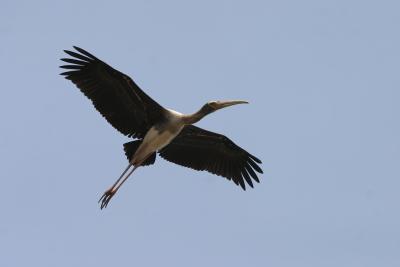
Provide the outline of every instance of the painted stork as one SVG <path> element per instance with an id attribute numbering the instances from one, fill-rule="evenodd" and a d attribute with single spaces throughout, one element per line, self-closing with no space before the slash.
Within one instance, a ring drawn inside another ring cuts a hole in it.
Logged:
<path id="1" fill-rule="evenodd" d="M 260 167 L 261 161 L 223 135 L 202 129 L 193 125 L 207 115 L 217 110 L 234 105 L 248 102 L 239 100 L 229 101 L 211 101 L 202 106 L 200 110 L 192 114 L 186 115 L 163 107 L 143 92 L 131 78 L 113 68 L 88 52 L 78 47 L 74 46 L 77 52 L 65 50 L 63 51 L 71 57 L 60 59 L 70 64 L 59 66 L 68 71 L 61 73 L 66 79 L 70 80 L 92 101 L 94 106 L 111 125 L 124 135 L 136 139 L 124 144 L 124 150 L 129 162 L 128 166 L 117 180 L 102 196 L 99 201 L 101 209 L 105 208 L 113 196 L 136 168 L 154 164 L 157 152 L 163 158 L 171 162 L 200 171 L 207 171 L 226 178 L 246 189 L 245 180 L 249 186 L 253 187 L 252 180 L 259 182 L 256 172 L 263 173 Z"/>

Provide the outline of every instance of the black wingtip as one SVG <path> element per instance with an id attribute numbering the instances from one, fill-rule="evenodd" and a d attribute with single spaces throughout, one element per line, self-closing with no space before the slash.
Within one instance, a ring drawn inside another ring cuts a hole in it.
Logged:
<path id="1" fill-rule="evenodd" d="M 87 56 L 88 57 L 92 59 L 98 59 L 90 53 L 83 49 L 77 46 L 73 46 L 73 48 L 82 54 Z"/>
<path id="2" fill-rule="evenodd" d="M 249 157 L 253 159 L 255 161 L 260 164 L 262 164 L 262 161 L 256 157 L 250 154 L 249 153 Z"/>
<path id="3" fill-rule="evenodd" d="M 245 169 L 243 169 L 241 174 L 242 176 L 251 187 L 253 188 L 253 184 L 251 179 L 249 175 Z"/>
<path id="4" fill-rule="evenodd" d="M 78 70 L 82 68 L 82 66 L 76 65 L 62 65 L 58 67 L 61 67 L 59 68 L 66 69 L 73 69 Z"/>
<path id="5" fill-rule="evenodd" d="M 71 75 L 76 73 L 76 71 L 68 71 L 60 73 L 60 75 L 67 76 Z"/>
<path id="6" fill-rule="evenodd" d="M 240 185 L 243 191 L 246 191 L 246 187 L 243 181 L 241 184 L 240 182 Z"/>
<path id="7" fill-rule="evenodd" d="M 92 61 L 98 60 L 98 59 L 89 53 L 83 50 L 76 50 L 81 53 L 79 53 L 72 51 L 68 50 L 64 50 L 65 53 L 72 57 L 76 60 L 77 59 L 82 60 L 87 63 L 90 62 L 94 62 Z M 85 53 L 81 52 L 84 51 Z"/>
<path id="8" fill-rule="evenodd" d="M 239 183 L 239 184 L 244 191 L 246 191 L 246 184 L 242 176 L 240 175 L 235 175 L 233 179 L 238 181 Z"/>
<path id="9" fill-rule="evenodd" d="M 249 163 L 247 164 L 250 164 L 253 169 L 259 173 L 261 173 L 262 175 L 263 172 L 260 166 L 251 159 L 250 158 L 247 162 Z"/>

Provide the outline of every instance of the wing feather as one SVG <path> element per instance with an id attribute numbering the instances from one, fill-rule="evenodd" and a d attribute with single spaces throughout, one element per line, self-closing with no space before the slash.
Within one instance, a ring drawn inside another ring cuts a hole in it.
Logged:
<path id="1" fill-rule="evenodd" d="M 238 146 L 228 138 L 222 135 L 208 131 L 192 125 L 187 125 L 182 131 L 173 141 L 159 152 L 160 156 L 171 162 L 200 171 L 207 171 L 226 178 L 233 181 L 236 185 L 240 185 L 245 191 L 246 183 L 251 187 L 253 187 L 252 179 L 257 182 L 259 182 L 256 172 L 263 173 L 259 165 L 262 162 L 257 158 Z"/>
<path id="2" fill-rule="evenodd" d="M 77 52 L 65 50 L 63 51 L 73 58 L 62 58 L 61 60 L 70 64 L 59 66 L 67 71 L 60 74 L 67 79 L 72 81 L 92 102 L 95 107 L 112 126 L 125 135 L 134 137 L 143 138 L 147 131 L 156 123 L 164 119 L 165 109 L 143 92 L 130 77 L 116 70 L 86 51 L 81 48 L 74 46 Z"/>

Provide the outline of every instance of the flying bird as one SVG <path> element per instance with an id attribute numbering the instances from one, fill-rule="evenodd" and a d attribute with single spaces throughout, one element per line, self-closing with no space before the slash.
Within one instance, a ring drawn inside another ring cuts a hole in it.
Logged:
<path id="1" fill-rule="evenodd" d="M 184 114 L 163 107 L 142 91 L 136 83 L 130 78 L 81 48 L 74 46 L 76 51 L 63 50 L 71 57 L 60 59 L 69 64 L 60 66 L 68 71 L 60 73 L 67 79 L 73 82 L 92 102 L 94 106 L 111 125 L 123 134 L 135 140 L 123 144 L 124 150 L 129 162 L 128 166 L 117 180 L 102 196 L 99 201 L 101 209 L 106 207 L 111 199 L 126 180 L 140 166 L 147 166 L 155 163 L 157 153 L 165 160 L 200 171 L 206 171 L 227 178 L 245 190 L 246 186 L 245 182 L 253 188 L 253 180 L 259 183 L 256 172 L 263 173 L 259 165 L 261 161 L 223 135 L 202 129 L 193 125 L 207 115 L 220 109 L 239 104 L 249 103 L 241 100 L 223 101 L 211 101 L 202 106 L 198 111 L 192 114 Z"/>

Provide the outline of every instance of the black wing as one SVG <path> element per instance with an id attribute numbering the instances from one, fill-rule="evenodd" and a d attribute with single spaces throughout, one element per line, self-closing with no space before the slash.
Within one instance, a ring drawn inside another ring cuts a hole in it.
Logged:
<path id="1" fill-rule="evenodd" d="M 223 135 L 208 131 L 192 125 L 187 125 L 173 141 L 159 152 L 160 156 L 169 161 L 190 168 L 201 171 L 205 170 L 217 175 L 225 177 L 239 185 L 245 190 L 246 189 L 244 179 L 253 188 L 252 179 L 259 182 L 256 172 L 263 173 L 257 163 L 261 164 L 260 160 L 235 144 L 230 139 Z"/>
<path id="2" fill-rule="evenodd" d="M 93 103 L 95 107 L 106 119 L 109 123 L 123 134 L 134 137 L 143 138 L 150 127 L 164 118 L 164 108 L 152 99 L 141 90 L 130 77 L 116 70 L 83 49 L 73 46 L 79 53 L 63 50 L 73 58 L 64 58 L 60 60 L 71 64 L 61 66 L 59 67 L 70 70 L 65 72 L 61 73 L 67 79 L 72 81 Z"/>

